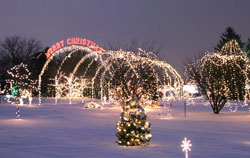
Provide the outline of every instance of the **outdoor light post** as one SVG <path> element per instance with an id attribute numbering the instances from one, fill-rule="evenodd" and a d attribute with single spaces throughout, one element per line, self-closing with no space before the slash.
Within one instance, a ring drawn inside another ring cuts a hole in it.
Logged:
<path id="1" fill-rule="evenodd" d="M 186 118 L 186 100 L 184 100 L 184 115 Z"/>

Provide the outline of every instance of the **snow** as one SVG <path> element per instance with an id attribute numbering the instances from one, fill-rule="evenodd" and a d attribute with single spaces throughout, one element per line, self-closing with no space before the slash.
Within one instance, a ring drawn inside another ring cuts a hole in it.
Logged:
<path id="1" fill-rule="evenodd" d="M 27 104 L 20 107 L 21 120 L 15 119 L 16 105 L 5 102 L 0 102 L 0 158 L 84 158 L 128 158 L 132 157 L 155 158 L 178 158 L 185 157 L 185 153 L 182 152 L 181 143 L 185 136 L 191 141 L 192 146 L 189 154 L 189 158 L 250 158 L 250 114 L 247 107 L 238 107 L 238 112 L 230 112 L 229 108 L 225 107 L 219 115 L 213 114 L 212 110 L 210 106 L 205 106 L 197 102 L 195 106 L 187 105 L 187 116 L 184 118 L 183 101 L 177 101 L 173 102 L 172 115 L 172 119 L 160 119 L 159 112 L 159 108 L 146 108 L 148 120 L 151 124 L 153 138 L 152 136 L 149 146 L 137 147 L 126 147 L 120 146 L 115 143 L 117 139 L 115 135 L 116 131 L 116 124 L 119 119 L 121 111 L 120 107 L 108 107 L 108 103 L 103 109 L 84 109 L 81 100 L 75 101 L 71 104 L 67 104 L 65 100 L 60 100 L 59 104 L 55 104 L 53 99 L 46 99 L 42 105 L 38 105 L 38 99 L 32 99 L 37 104 L 27 105 Z M 84 99 L 85 103 L 92 100 Z"/>

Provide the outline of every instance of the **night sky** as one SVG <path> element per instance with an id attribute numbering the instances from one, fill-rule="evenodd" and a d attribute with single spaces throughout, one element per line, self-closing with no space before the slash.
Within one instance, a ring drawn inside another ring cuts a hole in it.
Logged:
<path id="1" fill-rule="evenodd" d="M 112 42 L 127 43 L 132 39 L 136 39 L 139 41 L 156 40 L 164 46 L 159 56 L 163 59 L 167 61 L 182 74 L 183 68 L 183 61 L 187 58 L 194 55 L 194 53 L 201 52 L 205 50 L 212 50 L 219 40 L 219 36 L 224 32 L 226 27 L 232 26 L 241 37 L 244 42 L 250 37 L 250 0 L 153 0 L 59 0 L 0 0 L 0 38 L 1 40 L 8 36 L 19 35 L 40 40 L 44 47 L 49 46 L 61 40 L 71 37 L 82 37 L 93 41 L 102 46 Z"/>

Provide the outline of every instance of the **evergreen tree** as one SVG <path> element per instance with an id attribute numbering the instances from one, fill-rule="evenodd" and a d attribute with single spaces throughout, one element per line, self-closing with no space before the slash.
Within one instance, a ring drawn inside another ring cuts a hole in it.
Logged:
<path id="1" fill-rule="evenodd" d="M 230 26 L 226 28 L 225 33 L 224 31 L 220 37 L 221 38 L 219 42 L 216 46 L 215 48 L 214 46 L 215 51 L 220 51 L 224 44 L 232 40 L 236 40 L 242 50 L 244 46 L 244 44 L 241 40 L 241 36 L 235 32 L 235 30 L 231 27 Z"/>
<path id="2" fill-rule="evenodd" d="M 129 146 L 133 146 L 148 145 L 149 142 L 152 136 L 150 132 L 150 123 L 147 122 L 147 117 L 144 110 L 141 105 L 142 105 L 143 101 L 148 100 L 155 100 L 158 98 L 157 89 L 157 80 L 156 75 L 153 69 L 152 63 L 142 62 L 141 58 L 136 58 L 138 59 L 131 62 L 134 66 L 135 72 L 131 70 L 129 64 L 126 60 L 122 59 L 115 60 L 113 68 L 115 68 L 114 75 L 112 78 L 111 82 L 113 85 L 117 85 L 117 94 L 119 94 L 117 99 L 121 101 L 123 110 L 121 114 L 121 121 L 118 121 L 117 126 L 117 131 L 116 135 L 118 139 L 117 143 L 120 145 Z M 143 59 L 147 59 L 145 56 Z"/>
<path id="3" fill-rule="evenodd" d="M 249 37 L 246 43 L 245 50 L 246 54 L 248 57 L 249 59 L 250 57 L 250 39 Z"/>
<path id="4" fill-rule="evenodd" d="M 236 40 L 233 40 L 228 42 L 224 45 L 219 53 L 219 54 L 227 56 L 232 58 L 232 60 L 227 60 L 227 65 L 226 63 L 223 67 L 224 71 L 224 74 L 227 80 L 226 81 L 228 87 L 230 91 L 229 99 L 234 100 L 243 100 L 246 92 L 245 86 L 246 88 L 246 77 L 243 71 L 247 69 L 247 59 Z"/>
<path id="5" fill-rule="evenodd" d="M 116 135 L 118 139 L 117 143 L 120 145 L 129 146 L 141 146 L 148 145 L 149 142 L 152 137 L 150 126 L 151 125 L 150 123 L 146 121 L 147 116 L 143 108 L 139 105 L 138 101 L 131 100 L 127 102 L 126 102 L 124 106 L 123 107 L 123 111 L 121 114 L 121 121 L 118 121 L 117 126 L 117 131 Z"/>

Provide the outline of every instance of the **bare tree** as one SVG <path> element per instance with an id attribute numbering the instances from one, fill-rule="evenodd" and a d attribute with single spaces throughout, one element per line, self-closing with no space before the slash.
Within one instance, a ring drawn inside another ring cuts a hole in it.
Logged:
<path id="1" fill-rule="evenodd" d="M 130 51 L 136 53 L 139 51 L 139 48 L 147 52 L 151 52 L 158 56 L 158 55 L 162 50 L 163 46 L 158 41 L 149 39 L 150 40 L 140 41 L 136 39 L 131 39 L 131 41 L 130 42 L 126 44 L 122 43 L 122 44 L 118 42 L 111 42 L 107 44 L 104 48 L 110 50 L 119 50 L 121 49 L 125 51 Z"/>
<path id="2" fill-rule="evenodd" d="M 196 81 L 202 93 L 206 96 L 209 101 L 212 108 L 215 114 L 219 114 L 220 110 L 224 107 L 225 103 L 230 99 L 237 100 L 243 99 L 247 99 L 247 94 L 246 85 L 249 81 L 248 76 L 248 59 L 241 50 L 237 42 L 234 40 L 225 44 L 222 48 L 220 52 L 214 53 L 208 53 L 203 56 L 192 63 L 186 65 L 186 69 L 185 73 L 187 77 L 187 80 L 192 81 Z"/>
<path id="3" fill-rule="evenodd" d="M 109 82 L 113 85 L 118 87 L 121 89 L 117 89 L 118 96 L 124 99 L 128 99 L 132 97 L 136 98 L 139 100 L 144 96 L 148 96 L 150 100 L 156 100 L 158 96 L 157 91 L 157 80 L 152 68 L 149 63 L 140 64 L 140 61 L 131 61 L 133 65 L 137 65 L 133 72 L 126 60 L 121 59 L 117 59 L 117 61 L 114 61 L 112 64 L 114 75 L 113 77 L 108 77 Z M 155 58 L 159 54 L 162 49 L 162 45 L 155 40 L 148 40 L 140 42 L 136 39 L 132 39 L 128 44 L 122 44 L 118 42 L 114 42 L 110 43 L 106 46 L 104 48 L 108 50 L 115 50 L 113 51 L 121 50 L 131 52 L 136 55 L 147 58 L 151 58 L 151 57 Z"/>
<path id="4" fill-rule="evenodd" d="M 3 75 L 7 73 L 6 71 L 15 65 L 17 65 L 21 63 L 28 63 L 28 60 L 36 53 L 42 50 L 42 47 L 40 42 L 34 39 L 26 39 L 26 38 L 15 35 L 16 36 L 7 37 L 2 41 L 0 41 L 0 66 L 1 64 L 0 73 L 3 74 Z"/>
<path id="5" fill-rule="evenodd" d="M 198 60 L 193 63 L 186 66 L 185 74 L 186 74 L 189 81 L 195 81 L 200 89 L 202 94 L 204 94 L 209 101 L 212 108 L 215 114 L 219 114 L 220 111 L 228 100 L 227 93 L 228 89 L 225 84 L 222 84 L 225 80 L 222 69 L 216 65 L 218 60 L 216 57 L 210 59 L 212 60 L 203 60 L 208 57 L 204 56 L 205 57 Z"/>
<path id="6" fill-rule="evenodd" d="M 147 96 L 149 100 L 155 100 L 157 97 L 157 80 L 152 68 L 151 66 L 150 68 L 150 63 L 147 63 L 141 64 L 140 61 L 135 61 L 131 63 L 135 66 L 133 70 L 129 65 L 126 60 L 122 59 L 116 59 L 112 64 L 112 70 L 115 74 L 111 77 L 112 76 L 106 76 L 107 80 L 113 85 L 111 86 L 115 86 L 116 92 L 118 95 L 119 99 L 127 100 L 133 98 L 137 98 L 139 101 L 143 96 Z"/>

